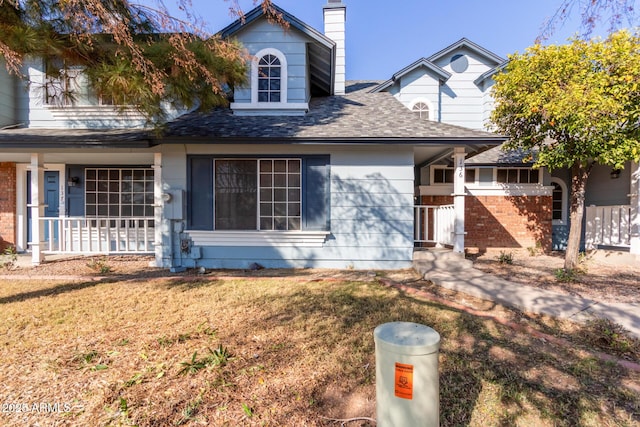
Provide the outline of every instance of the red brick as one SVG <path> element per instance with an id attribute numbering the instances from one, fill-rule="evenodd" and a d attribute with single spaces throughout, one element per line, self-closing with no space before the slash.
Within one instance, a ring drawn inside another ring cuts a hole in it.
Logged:
<path id="1" fill-rule="evenodd" d="M 465 247 L 469 249 L 483 251 L 489 248 L 520 248 L 537 247 L 548 252 L 551 248 L 552 222 L 552 196 L 466 196 L 465 201 Z M 422 196 L 421 201 L 423 205 L 438 205 L 453 204 L 453 196 Z"/>
<path id="2" fill-rule="evenodd" d="M 0 162 L 0 181 L 2 184 L 2 188 L 0 188 L 0 250 L 4 250 L 7 246 L 15 246 L 16 238 L 16 167 L 15 163 L 4 162 Z"/>

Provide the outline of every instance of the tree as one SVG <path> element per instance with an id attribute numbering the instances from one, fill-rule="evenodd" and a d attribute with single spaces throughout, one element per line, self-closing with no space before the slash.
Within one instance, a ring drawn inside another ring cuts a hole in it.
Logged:
<path id="1" fill-rule="evenodd" d="M 640 37 L 623 30 L 612 34 L 605 40 L 596 39 L 589 41 L 574 39 L 567 45 L 534 46 L 527 49 L 524 54 L 512 54 L 504 71 L 495 76 L 494 94 L 496 105 L 491 117 L 498 130 L 511 138 L 504 148 L 509 149 L 519 148 L 535 154 L 534 167 L 546 167 L 550 169 L 569 168 L 571 172 L 570 232 L 565 260 L 565 269 L 571 270 L 577 267 L 587 179 L 594 164 L 606 165 L 620 170 L 628 160 L 640 161 Z"/>
<path id="2" fill-rule="evenodd" d="M 203 109 L 226 103 L 226 91 L 246 79 L 245 64 L 248 55 L 239 44 L 209 34 L 203 29 L 205 24 L 192 13 L 190 0 L 175 0 L 187 17 L 185 21 L 173 17 L 161 0 L 153 7 L 124 0 L 0 0 L 0 56 L 4 58 L 7 70 L 24 78 L 20 70 L 25 57 L 31 56 L 43 58 L 52 85 L 66 75 L 71 67 L 81 67 L 88 78 L 90 85 L 99 96 L 112 100 L 117 105 L 128 105 L 138 109 L 151 121 L 158 123 L 163 119 L 163 103 L 168 102 L 189 108 L 197 104 Z M 268 17 L 278 21 L 278 15 L 268 0 L 261 0 Z M 231 2 L 231 10 L 243 16 L 236 0 Z M 70 96 L 62 85 L 57 89 L 65 96 Z"/>
<path id="3" fill-rule="evenodd" d="M 603 23 L 607 25 L 610 33 L 622 27 L 627 27 L 631 28 L 635 26 L 637 22 L 636 7 L 638 0 L 563 0 L 560 6 L 552 17 L 543 25 L 543 29 L 539 39 L 544 40 L 551 36 L 558 26 L 562 26 L 574 13 L 577 8 L 580 18 L 580 32 L 581 38 L 589 38 L 593 33 L 599 23 Z"/>

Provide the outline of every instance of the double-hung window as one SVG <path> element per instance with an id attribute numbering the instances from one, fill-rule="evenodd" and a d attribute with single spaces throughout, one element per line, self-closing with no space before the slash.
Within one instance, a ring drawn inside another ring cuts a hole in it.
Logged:
<path id="1" fill-rule="evenodd" d="M 281 61 L 276 55 L 268 54 L 260 58 L 258 65 L 258 102 L 281 102 Z"/>

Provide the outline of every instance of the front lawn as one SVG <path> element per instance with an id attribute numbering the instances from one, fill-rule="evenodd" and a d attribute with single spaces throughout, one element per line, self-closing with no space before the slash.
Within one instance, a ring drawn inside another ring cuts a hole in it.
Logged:
<path id="1" fill-rule="evenodd" d="M 491 321 L 383 286 L 374 278 L 363 275 L 361 280 L 307 278 L 303 276 L 226 278 L 208 276 L 113 278 L 80 281 L 4 280 L 0 284 L 0 425 L 76 425 L 81 426 L 126 425 L 150 426 L 177 425 L 237 426 L 242 425 L 290 426 L 341 425 L 332 419 L 375 416 L 375 367 L 373 331 L 377 325 L 392 321 L 408 321 L 429 325 L 441 334 L 440 371 L 441 426 L 631 426 L 640 424 L 640 375 L 611 362 L 603 362 L 584 348 L 557 345 Z M 347 425 L 374 425 L 364 419 Z"/>

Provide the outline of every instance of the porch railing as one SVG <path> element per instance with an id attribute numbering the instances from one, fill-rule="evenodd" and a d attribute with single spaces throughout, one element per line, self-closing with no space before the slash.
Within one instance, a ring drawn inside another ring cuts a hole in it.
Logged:
<path id="1" fill-rule="evenodd" d="M 613 206 L 590 206 L 586 207 L 585 244 L 586 249 L 594 249 L 600 246 L 625 247 L 630 247 L 631 225 L 631 205 L 615 205 Z"/>
<path id="2" fill-rule="evenodd" d="M 455 216 L 454 205 L 443 205 L 439 206 L 421 205 L 416 205 L 414 208 L 414 243 L 430 243 L 450 245 L 454 245 L 454 230 Z"/>
<path id="3" fill-rule="evenodd" d="M 154 235 L 154 219 L 146 217 L 113 218 L 105 217 L 62 217 L 60 218 L 41 218 L 41 225 L 44 231 L 45 243 L 42 249 L 44 253 L 71 253 L 134 254 L 153 253 Z"/>

